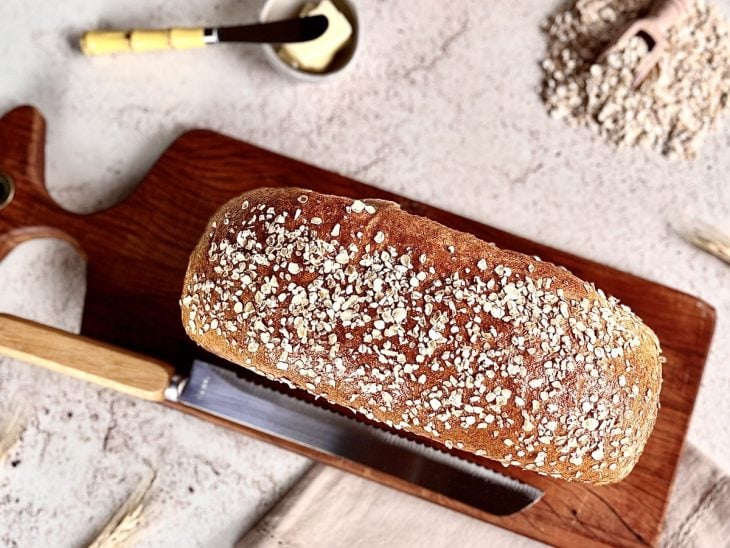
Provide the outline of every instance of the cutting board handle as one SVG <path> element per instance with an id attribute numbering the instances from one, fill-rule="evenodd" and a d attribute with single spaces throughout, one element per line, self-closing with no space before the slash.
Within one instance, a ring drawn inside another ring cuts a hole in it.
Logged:
<path id="1" fill-rule="evenodd" d="M 140 398 L 153 401 L 164 401 L 164 391 L 170 384 L 174 369 L 166 363 L 38 323 L 6 314 L 0 314 L 0 354 L 24 361 L 89 382 L 113 389 Z"/>

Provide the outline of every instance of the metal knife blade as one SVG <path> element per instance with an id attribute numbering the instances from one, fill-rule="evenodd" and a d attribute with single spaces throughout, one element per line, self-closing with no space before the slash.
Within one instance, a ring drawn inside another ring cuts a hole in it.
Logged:
<path id="1" fill-rule="evenodd" d="M 505 516 L 520 511 L 542 498 L 543 492 L 532 486 L 451 455 L 359 422 L 351 418 L 240 378 L 233 372 L 197 359 L 193 364 L 190 376 L 177 394 L 169 398 L 181 403 L 228 420 L 325 453 L 345 458 L 402 479 L 494 515 Z"/>
<path id="2" fill-rule="evenodd" d="M 279 43 L 293 43 L 313 40 L 324 34 L 328 27 L 329 23 L 325 15 L 316 15 L 308 17 L 298 18 L 272 22 L 238 26 L 222 27 L 205 29 L 206 42 L 210 43 L 219 42 Z"/>

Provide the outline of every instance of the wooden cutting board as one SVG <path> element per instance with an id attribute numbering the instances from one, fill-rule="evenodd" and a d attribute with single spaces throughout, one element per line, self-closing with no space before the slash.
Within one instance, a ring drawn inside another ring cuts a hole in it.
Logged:
<path id="1" fill-rule="evenodd" d="M 526 471 L 501 469 L 546 491 L 544 498 L 528 510 L 506 518 L 498 518 L 441 500 L 410 485 L 336 459 L 328 458 L 260 434 L 247 433 L 400 489 L 424 497 L 553 545 L 643 545 L 656 543 L 715 324 L 714 308 L 691 296 L 648 281 L 329 172 L 209 131 L 197 130 L 186 133 L 171 145 L 129 199 L 107 210 L 82 217 L 58 207 L 47 194 L 44 184 L 45 125 L 42 116 L 32 107 L 20 107 L 0 118 L 0 171 L 14 180 L 15 198 L 0 214 L 0 259 L 23 240 L 49 236 L 71 242 L 87 260 L 87 291 L 81 334 L 168 361 L 184 371 L 198 351 L 183 332 L 177 303 L 189 254 L 215 209 L 232 197 L 252 188 L 267 186 L 303 186 L 325 193 L 394 200 L 409 212 L 424 215 L 459 230 L 470 232 L 485 240 L 563 265 L 582 278 L 591 281 L 632 307 L 659 336 L 667 359 L 658 421 L 641 460 L 629 478 L 616 485 L 593 487 L 546 478 Z"/>

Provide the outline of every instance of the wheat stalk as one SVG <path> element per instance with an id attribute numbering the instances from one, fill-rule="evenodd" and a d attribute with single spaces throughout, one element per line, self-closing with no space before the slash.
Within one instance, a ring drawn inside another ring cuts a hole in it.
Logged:
<path id="1" fill-rule="evenodd" d="M 715 227 L 702 223 L 691 229 L 686 229 L 681 231 L 684 237 L 688 242 L 730 264 L 730 238 Z"/>
<path id="2" fill-rule="evenodd" d="M 145 498 L 154 479 L 154 474 L 150 473 L 139 485 L 126 501 L 117 511 L 98 535 L 91 543 L 88 548 L 117 548 L 125 546 L 131 546 L 132 539 L 139 530 L 145 520 L 144 510 L 146 509 Z"/>
<path id="3" fill-rule="evenodd" d="M 22 405 L 12 405 L 13 410 L 9 419 L 0 433 L 0 463 L 4 462 L 7 456 L 19 439 L 24 427 L 24 409 Z"/>

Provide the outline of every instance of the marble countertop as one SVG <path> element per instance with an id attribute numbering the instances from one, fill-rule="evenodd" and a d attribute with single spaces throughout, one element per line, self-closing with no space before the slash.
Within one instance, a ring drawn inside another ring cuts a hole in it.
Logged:
<path id="1" fill-rule="evenodd" d="M 549 119 L 539 100 L 540 61 L 545 45 L 538 25 L 559 2 L 501 2 L 420 0 L 417 9 L 407 0 L 358 2 L 364 35 L 357 63 L 341 78 L 319 84 L 296 83 L 271 70 L 258 46 L 225 46 L 193 51 L 87 59 L 74 50 L 71 39 L 81 31 L 103 25 L 121 27 L 241 22 L 255 19 L 259 3 L 224 0 L 35 1 L 5 0 L 0 5 L 0 113 L 23 103 L 38 106 L 48 120 L 47 179 L 50 192 L 64 207 L 84 213 L 112 204 L 132 191 L 137 181 L 178 134 L 193 127 L 209 128 L 697 295 L 717 307 L 717 330 L 688 438 L 730 472 L 730 368 L 730 267 L 682 242 L 669 227 L 678 215 L 701 218 L 730 231 L 730 128 L 726 123 L 707 139 L 701 157 L 692 164 L 675 164 L 647 151 L 614 151 L 586 132 Z M 309 465 L 306 459 L 182 415 L 14 361 L 0 360 L 0 420 L 18 400 L 27 402 L 29 421 L 23 437 L 0 472 L 0 544 L 10 546 L 82 545 L 105 522 L 148 470 L 156 469 L 155 517 L 139 540 L 145 546 L 230 546 Z M 34 241 L 17 248 L 0 265 L 0 308 L 71 330 L 80 326 L 84 288 L 84 265 L 71 249 L 58 242 Z M 729 16 L 730 0 L 717 0 Z"/>

